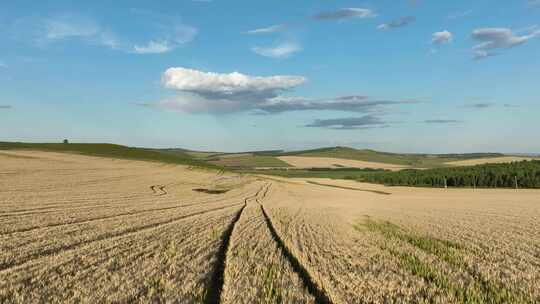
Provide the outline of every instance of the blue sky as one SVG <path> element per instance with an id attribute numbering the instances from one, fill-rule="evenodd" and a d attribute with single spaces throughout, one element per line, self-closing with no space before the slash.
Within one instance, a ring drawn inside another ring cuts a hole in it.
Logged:
<path id="1" fill-rule="evenodd" d="M 540 0 L 496 1 L 436 1 L 432 0 L 340 1 L 244 1 L 206 0 L 158 1 L 3 1 L 0 8 L 0 139 L 39 142 L 60 141 L 64 138 L 81 142 L 106 142 L 149 147 L 180 147 L 205 150 L 235 151 L 265 149 L 296 149 L 340 145 L 400 152 L 540 152 L 538 137 L 540 110 Z"/>

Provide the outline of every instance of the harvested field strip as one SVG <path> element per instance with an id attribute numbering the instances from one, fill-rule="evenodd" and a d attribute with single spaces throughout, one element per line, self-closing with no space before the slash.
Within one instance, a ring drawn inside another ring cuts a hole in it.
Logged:
<path id="1" fill-rule="evenodd" d="M 54 227 L 78 224 L 111 219 L 114 218 L 128 216 L 137 215 L 159 211 L 171 210 L 176 209 L 184 208 L 192 206 L 197 206 L 201 204 L 193 203 L 195 204 L 190 204 L 186 205 L 171 207 L 160 208 L 138 211 L 124 213 L 108 216 L 101 217 L 82 220 L 75 221 L 63 223 L 51 224 L 44 226 L 39 226 L 16 230 L 5 233 L 0 233 L 0 235 L 10 235 L 10 234 L 26 232 L 41 229 L 46 229 Z"/>
<path id="2" fill-rule="evenodd" d="M 317 285 L 310 274 L 307 270 L 301 263 L 298 259 L 285 244 L 275 229 L 270 218 L 267 213 L 263 205 L 261 203 L 260 207 L 263 214 L 268 227 L 274 240 L 277 244 L 280 249 L 291 265 L 294 270 L 300 277 L 305 287 L 309 292 L 315 299 L 316 303 L 321 304 L 328 304 L 333 302 L 330 299 L 326 294 L 324 290 Z"/>
<path id="3" fill-rule="evenodd" d="M 2 272 L 24 264 L 37 258 L 40 258 L 62 252 L 68 251 L 87 244 L 104 240 L 108 240 L 125 236 L 160 227 L 166 225 L 172 224 L 190 217 L 196 216 L 232 207 L 238 206 L 240 204 L 234 204 L 226 206 L 215 208 L 208 210 L 201 211 L 177 217 L 164 222 L 155 223 L 137 227 L 133 227 L 125 230 L 111 233 L 107 233 L 100 235 L 97 237 L 63 246 L 49 249 L 27 256 L 25 260 L 14 263 L 6 264 L 0 264 L 0 273 Z"/>
<path id="4" fill-rule="evenodd" d="M 244 200 L 244 204 L 241 209 L 237 212 L 235 216 L 223 234 L 221 243 L 218 251 L 217 258 L 209 288 L 206 295 L 204 302 L 208 304 L 220 304 L 221 294 L 223 288 L 225 267 L 227 254 L 230 243 L 230 239 L 235 227 L 248 203 L 248 201 L 252 199 L 256 199 L 259 194 L 263 189 L 262 186 L 253 196 L 249 197 Z"/>
<path id="5" fill-rule="evenodd" d="M 149 197 L 148 200 L 142 201 L 138 201 L 133 204 L 129 201 L 125 201 L 118 203 L 101 204 L 97 205 L 91 205 L 87 207 L 81 207 L 69 208 L 68 204 L 64 209 L 66 210 L 58 209 L 49 211 L 45 213 L 58 212 L 69 212 L 70 215 L 73 215 L 73 211 L 82 210 L 89 210 L 89 213 L 95 214 L 97 212 L 94 212 L 95 208 L 99 208 L 99 212 L 106 214 L 117 209 L 124 209 L 124 207 L 128 206 L 136 211 L 139 206 L 145 206 L 153 202 Z M 224 198 L 217 199 L 211 199 L 199 201 L 195 204 L 185 204 L 173 207 L 177 207 L 209 204 L 232 200 L 237 198 L 241 199 L 247 195 L 248 191 L 244 191 L 237 194 L 228 196 Z M 8 220 L 14 217 L 18 217 L 23 215 L 16 214 L 11 216 L 7 215 L 2 216 Z M 42 214 L 41 213 L 35 213 L 32 215 L 38 214 Z M 166 201 L 162 204 L 167 204 L 165 203 L 170 201 Z M 159 208 L 155 210 L 160 210 Z M 5 219 L 4 222 L 6 224 Z"/>
<path id="6" fill-rule="evenodd" d="M 222 202 L 220 201 L 210 201 L 212 202 L 198 203 L 188 204 L 177 206 L 167 207 L 136 211 L 117 214 L 113 215 L 94 218 L 80 220 L 76 220 L 69 222 L 65 222 L 53 224 L 49 224 L 44 226 L 37 226 L 16 230 L 0 233 L 0 236 L 31 231 L 39 229 L 44 229 L 61 226 L 78 224 L 91 222 L 127 216 L 137 215 L 159 211 L 171 210 L 184 208 L 194 206 L 199 206 L 207 204 Z"/>
<path id="7" fill-rule="evenodd" d="M 58 204 L 52 205 L 45 207 L 35 208 L 23 210 L 17 210 L 5 211 L 1 212 L 0 217 L 19 216 L 28 216 L 38 214 L 43 214 L 76 210 L 92 209 L 98 207 L 105 209 L 107 208 L 110 209 L 116 208 L 117 206 L 122 207 L 126 205 L 133 205 L 130 200 L 144 197 L 150 200 L 151 196 L 141 195 L 137 195 L 133 196 L 128 196 L 105 198 L 108 200 L 115 200 L 113 201 L 121 200 L 121 202 L 108 202 L 104 203 L 80 206 L 86 202 L 90 201 L 95 201 L 95 199 L 68 200 L 69 204 L 74 205 L 73 207 L 69 205 L 63 204 Z M 232 198 L 238 198 L 246 195 L 245 191 L 232 196 L 228 196 L 227 199 Z M 59 208 L 45 211 L 22 213 L 16 213 L 19 212 L 25 212 L 30 211 L 48 209 L 53 208 Z M 138 201 L 134 204 L 143 205 L 149 202 L 146 201 Z M 100 200 L 106 200 L 101 197 Z M 200 203 L 205 203 L 204 201 Z"/>
<path id="8" fill-rule="evenodd" d="M 210 210 L 210 207 L 195 206 L 184 211 L 184 209 L 180 212 L 161 211 L 150 213 L 141 222 L 141 217 L 136 215 L 132 216 L 126 216 L 111 220 L 83 223 L 75 225 L 63 226 L 40 230 L 37 234 L 33 231 L 24 233 L 13 234 L 8 236 L 1 236 L 0 239 L 5 241 L 0 242 L 0 251 L 5 250 L 9 252 L 17 249 L 18 255 L 12 255 L 12 259 L 19 259 L 23 256 L 21 252 L 31 248 L 33 252 L 48 249 L 54 247 L 67 245 L 71 243 L 85 241 L 89 239 L 94 238 L 105 232 L 110 233 L 120 233 L 128 227 L 135 229 L 143 224 L 158 224 L 169 221 L 184 215 L 198 211 Z M 234 202 L 224 202 L 226 203 L 216 204 L 216 207 L 231 206 L 235 204 Z M 32 243 L 32 247 L 25 246 Z"/>
<path id="9" fill-rule="evenodd" d="M 391 195 L 391 193 L 377 190 L 362 189 L 358 188 L 349 187 L 333 185 L 329 184 L 325 184 L 312 181 L 307 181 L 307 183 L 322 186 L 336 188 L 348 190 L 352 190 L 357 191 L 368 192 L 383 195 Z"/>
<path id="10" fill-rule="evenodd" d="M 199 285 L 201 289 L 207 284 L 205 278 L 210 276 L 205 263 L 211 263 L 214 250 L 217 246 L 217 239 L 210 239 L 207 234 L 216 227 L 219 231 L 225 230 L 225 223 L 234 213 L 228 211 L 207 217 L 200 217 L 181 225 L 172 225 L 167 228 L 137 236 L 94 245 L 66 254 L 61 254 L 57 257 L 51 257 L 46 261 L 35 264 L 38 277 L 35 276 L 36 272 L 28 268 L 16 270 L 10 273 L 7 282 L 18 283 L 7 285 L 17 288 L 13 292 L 27 294 L 30 289 L 33 295 L 42 296 L 44 286 L 47 291 L 53 291 L 54 296 L 66 297 L 61 302 L 76 302 L 66 290 L 82 289 L 90 298 L 91 302 L 113 302 L 110 297 L 117 298 L 116 302 L 128 302 L 130 297 L 137 303 L 148 294 L 147 283 L 154 279 L 167 284 L 163 286 L 182 289 L 183 293 L 168 292 L 168 300 L 161 303 L 177 302 L 180 298 L 183 301 L 191 297 L 186 291 L 191 292 L 191 288 L 183 289 L 181 280 L 178 285 L 171 285 L 168 270 L 193 261 L 192 267 L 199 267 L 187 273 L 182 273 L 180 279 L 185 280 L 199 277 L 196 281 L 189 281 Z M 129 294 L 123 293 L 120 289 L 127 284 L 136 288 L 131 288 Z M 88 288 L 82 286 L 93 286 L 98 285 L 99 293 L 92 292 L 92 287 Z M 120 274 L 122 280 L 113 279 Z M 68 275 L 69 280 L 61 280 Z M 110 248 L 104 250 L 103 244 Z M 96 298 L 99 295 L 108 298 Z M 58 264 L 60 259 L 65 261 Z M 136 275 L 132 274 L 136 268 Z M 2 299 L 0 291 L 0 303 Z"/>
<path id="11" fill-rule="evenodd" d="M 464 287 L 457 286 L 451 283 L 444 275 L 428 264 L 423 262 L 417 257 L 408 253 L 403 253 L 390 248 L 385 248 L 391 253 L 399 259 L 404 267 L 411 271 L 412 273 L 421 277 L 430 283 L 434 283 L 439 287 L 454 295 L 462 303 L 534 303 L 535 301 L 532 296 L 524 294 L 514 288 L 489 280 L 475 268 L 464 262 L 463 255 L 468 249 L 462 245 L 452 242 L 435 238 L 430 236 L 423 236 L 409 232 L 390 222 L 379 222 L 372 220 L 368 217 L 364 222 L 355 228 L 359 230 L 366 229 L 371 232 L 376 232 L 381 234 L 388 239 L 397 239 L 413 246 L 444 261 L 454 268 L 465 270 L 474 280 L 472 285 Z"/>
<path id="12" fill-rule="evenodd" d="M 85 256 L 100 255 L 106 254 L 120 248 L 128 247 L 133 252 L 133 245 L 140 244 L 144 245 L 138 249 L 145 248 L 143 252 L 151 252 L 156 245 L 154 244 L 158 236 L 168 234 L 167 230 L 163 229 L 156 233 L 147 234 L 145 235 L 135 236 L 135 238 L 121 238 L 117 240 L 112 240 L 112 242 L 105 243 L 105 247 L 100 244 L 90 244 L 86 249 L 94 247 L 98 248 L 95 250 L 85 250 Z M 190 236 L 197 233 L 203 232 L 211 223 L 205 223 L 201 225 L 181 226 L 170 226 L 171 229 L 186 229 L 189 227 Z M 80 251 L 72 251 L 70 252 L 61 252 L 62 255 L 66 257 L 71 256 L 75 256 Z M 194 243 L 201 240 L 194 239 L 184 244 Z M 61 263 L 53 267 L 59 267 L 67 263 Z M 19 273 L 18 270 L 11 273 Z M 51 267 L 50 263 L 47 263 L 49 267 Z M 221 215 L 227 217 L 229 215 Z M 80 262 L 84 264 L 84 261 Z"/>
<path id="13" fill-rule="evenodd" d="M 143 246 L 139 247 L 139 250 L 143 249 L 142 253 L 151 253 L 157 245 L 155 244 L 157 236 L 167 234 L 169 231 L 163 230 L 158 233 L 154 233 L 138 236 L 135 238 L 124 238 L 107 243 L 108 246 L 104 247 L 100 245 L 90 244 L 88 249 L 95 246 L 98 250 L 85 250 L 85 258 L 94 255 L 103 255 L 121 248 L 127 247 L 133 253 L 133 246 L 137 244 L 143 244 Z M 190 236 L 199 233 L 204 232 L 213 222 L 209 222 L 201 225 L 192 225 L 189 229 Z M 62 252 L 62 256 L 75 256 L 78 252 Z M 183 245 L 200 242 L 200 239 L 194 239 L 187 242 L 183 242 Z M 172 229 L 187 229 L 188 225 L 184 226 L 171 226 Z M 59 267 L 67 263 L 63 263 L 53 267 Z M 114 256 L 118 256 L 118 252 L 115 252 Z M 228 217 L 228 215 L 226 214 L 222 216 Z M 80 262 L 84 264 L 86 262 L 82 261 Z M 141 253 L 137 253 L 138 256 Z"/>

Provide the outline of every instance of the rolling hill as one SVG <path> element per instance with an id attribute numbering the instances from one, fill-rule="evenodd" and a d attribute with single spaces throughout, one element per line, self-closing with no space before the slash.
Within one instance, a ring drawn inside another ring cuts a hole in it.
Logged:
<path id="1" fill-rule="evenodd" d="M 153 149 L 130 147 L 120 145 L 103 143 L 71 143 L 67 144 L 59 143 L 33 143 L 11 142 L 0 142 L 0 150 L 31 150 L 57 152 L 62 152 L 75 153 L 90 156 L 106 157 L 122 159 L 142 160 L 149 161 L 156 161 L 165 163 L 189 165 L 201 167 L 206 167 L 219 168 L 216 166 L 196 159 L 186 153 L 179 151 L 172 153 L 167 153 Z"/>
<path id="2" fill-rule="evenodd" d="M 314 157 L 320 157 L 337 158 L 361 161 L 381 163 L 396 165 L 408 166 L 418 168 L 429 168 L 446 166 L 447 162 L 475 159 L 498 157 L 504 156 L 503 154 L 495 153 L 480 153 L 458 154 L 403 154 L 382 152 L 366 149 L 357 149 L 345 147 L 330 147 L 310 150 L 306 150 L 281 153 L 276 156 L 291 156 Z"/>

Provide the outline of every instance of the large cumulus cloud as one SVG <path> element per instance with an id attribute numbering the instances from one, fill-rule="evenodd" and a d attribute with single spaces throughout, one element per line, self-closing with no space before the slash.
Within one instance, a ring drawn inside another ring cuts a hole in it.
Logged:
<path id="1" fill-rule="evenodd" d="M 208 72 L 180 67 L 166 69 L 162 76 L 162 84 L 164 88 L 176 91 L 176 95 L 153 103 L 137 103 L 137 105 L 154 107 L 190 113 L 201 113 L 222 114 L 240 112 L 249 112 L 255 114 L 276 114 L 294 111 L 335 111 L 361 113 L 380 113 L 390 106 L 404 104 L 416 103 L 417 101 L 409 99 L 397 100 L 374 99 L 363 95 L 351 95 L 327 98 L 308 98 L 288 95 L 291 91 L 307 82 L 307 78 L 300 76 L 283 75 L 273 76 L 252 76 L 237 72 L 227 73 Z"/>

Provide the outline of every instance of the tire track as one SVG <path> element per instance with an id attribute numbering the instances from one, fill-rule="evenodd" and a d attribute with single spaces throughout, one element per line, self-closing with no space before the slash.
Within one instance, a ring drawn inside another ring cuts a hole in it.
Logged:
<path id="1" fill-rule="evenodd" d="M 155 196 L 161 196 L 166 195 L 169 193 L 165 190 L 166 186 L 167 185 L 151 185 L 150 188 Z"/>
<path id="2" fill-rule="evenodd" d="M 286 245 L 282 238 L 280 237 L 275 228 L 261 201 L 257 199 L 256 200 L 260 207 L 266 222 L 268 228 L 274 240 L 284 256 L 288 261 L 292 267 L 292 268 L 298 275 L 302 281 L 303 285 L 314 298 L 317 304 L 332 304 L 332 302 L 325 292 L 323 288 L 320 288 L 306 268 L 302 264 L 299 260 Z M 263 196 L 264 199 L 271 185 L 269 183 Z"/>
<path id="3" fill-rule="evenodd" d="M 109 240 L 143 232 L 151 229 L 155 229 L 165 225 L 172 224 L 184 220 L 184 219 L 200 215 L 207 213 L 222 210 L 240 205 L 237 203 L 231 205 L 205 210 L 174 218 L 164 222 L 155 223 L 142 226 L 134 227 L 121 231 L 110 233 L 106 233 L 94 238 L 55 248 L 51 248 L 40 252 L 28 255 L 25 260 L 11 263 L 0 264 L 0 274 L 31 262 L 37 259 L 43 258 L 62 252 L 62 253 L 74 250 L 79 247 L 89 244 L 105 240 Z"/>
<path id="4" fill-rule="evenodd" d="M 223 234 L 221 245 L 218 251 L 216 263 L 214 267 L 213 273 L 204 301 L 205 304 L 219 304 L 221 301 L 221 295 L 223 288 L 226 263 L 228 250 L 230 243 L 230 239 L 236 225 L 249 201 L 255 199 L 255 201 L 265 186 L 262 186 L 254 195 L 244 199 L 244 205 L 237 213 Z"/>

